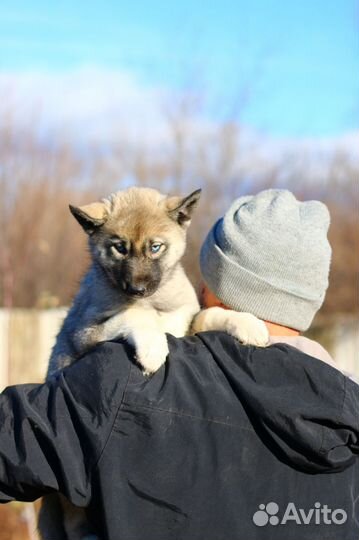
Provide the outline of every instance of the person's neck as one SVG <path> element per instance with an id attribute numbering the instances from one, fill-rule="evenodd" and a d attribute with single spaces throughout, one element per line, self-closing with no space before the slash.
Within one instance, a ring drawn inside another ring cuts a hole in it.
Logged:
<path id="1" fill-rule="evenodd" d="M 270 336 L 274 336 L 278 337 L 280 336 L 295 337 L 300 335 L 300 332 L 297 330 L 283 326 L 281 325 L 266 321 L 264 321 L 268 329 Z"/>

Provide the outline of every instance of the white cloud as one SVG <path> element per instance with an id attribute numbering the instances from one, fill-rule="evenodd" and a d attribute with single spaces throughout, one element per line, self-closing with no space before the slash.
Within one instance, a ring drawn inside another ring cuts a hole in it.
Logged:
<path id="1" fill-rule="evenodd" d="M 103 69 L 89 66 L 71 71 L 61 72 L 0 72 L 0 115 L 11 114 L 14 124 L 21 129 L 29 125 L 36 126 L 40 132 L 59 140 L 64 134 L 74 143 L 82 145 L 87 143 L 104 144 L 118 143 L 124 140 L 128 143 L 158 149 L 170 147 L 165 110 L 165 105 L 174 95 L 169 89 L 150 86 L 130 71 Z M 280 162 L 284 159 L 300 161 L 303 156 L 314 164 L 314 168 L 320 166 L 335 152 L 339 150 L 356 156 L 359 145 L 359 132 L 349 133 L 343 136 L 328 138 L 274 138 L 261 136 L 248 127 L 243 127 L 240 134 L 241 154 L 241 166 L 261 169 Z M 214 122 L 203 118 L 191 119 L 191 129 L 192 137 L 210 134 L 214 129 Z"/>
<path id="2" fill-rule="evenodd" d="M 165 92 L 159 88 L 148 88 L 132 74 L 124 71 L 101 70 L 89 67 L 61 73 L 38 72 L 0 73 L 0 114 L 10 111 L 17 126 L 40 118 L 42 128 L 46 128 L 59 135 L 64 131 L 71 137 L 80 141 L 93 140 L 98 142 L 109 143 L 125 130 L 129 136 L 134 135 L 140 131 L 145 137 L 148 132 L 157 132 L 162 120 L 161 109 Z"/>

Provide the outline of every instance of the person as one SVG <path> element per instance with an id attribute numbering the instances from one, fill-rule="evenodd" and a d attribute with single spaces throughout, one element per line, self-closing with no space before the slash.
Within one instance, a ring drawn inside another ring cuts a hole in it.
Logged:
<path id="1" fill-rule="evenodd" d="M 331 248 L 327 238 L 330 216 L 327 207 L 319 201 L 299 202 L 290 191 L 282 190 L 266 190 L 255 196 L 243 197 L 233 203 L 224 217 L 210 231 L 201 249 L 201 270 L 203 279 L 202 302 L 205 307 L 219 307 L 240 312 L 250 312 L 265 321 L 270 334 L 270 343 L 284 342 L 337 368 L 336 364 L 327 351 L 318 343 L 302 336 L 302 332 L 308 330 L 316 313 L 322 306 L 329 283 L 328 279 L 331 256 Z"/>
<path id="2" fill-rule="evenodd" d="M 200 261 L 204 284 L 204 306 L 250 312 L 267 322 L 273 343 L 265 348 L 245 346 L 224 332 L 210 331 L 179 339 L 167 335 L 170 353 L 167 362 L 152 378 L 145 378 L 133 359 L 133 351 L 124 341 L 105 342 L 42 385 L 31 384 L 9 387 L 0 395 L 0 501 L 31 501 L 45 494 L 61 492 L 74 504 L 85 508 L 94 531 L 102 540 L 289 540 L 357 540 L 359 532 L 359 385 L 328 363 L 322 349 L 298 335 L 308 327 L 324 299 L 330 262 L 330 247 L 327 240 L 329 217 L 326 207 L 317 201 L 300 202 L 288 191 L 270 190 L 236 200 L 222 219 L 214 225 L 202 247 Z"/>

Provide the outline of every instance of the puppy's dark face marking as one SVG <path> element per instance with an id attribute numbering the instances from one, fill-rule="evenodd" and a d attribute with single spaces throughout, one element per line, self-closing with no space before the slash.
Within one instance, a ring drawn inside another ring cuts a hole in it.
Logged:
<path id="1" fill-rule="evenodd" d="M 101 262 L 112 282 L 126 294 L 130 297 L 139 298 L 143 298 L 152 295 L 158 288 L 161 282 L 166 267 L 164 258 L 168 245 L 162 238 L 150 238 L 136 242 L 129 238 L 119 237 L 110 237 L 105 240 L 105 257 L 101 256 Z"/>

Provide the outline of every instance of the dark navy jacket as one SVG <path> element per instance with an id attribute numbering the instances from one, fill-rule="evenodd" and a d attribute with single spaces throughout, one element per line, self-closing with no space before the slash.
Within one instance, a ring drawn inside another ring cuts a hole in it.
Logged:
<path id="1" fill-rule="evenodd" d="M 328 365 L 284 344 L 276 344 L 264 349 L 241 345 L 225 333 L 209 332 L 180 340 L 168 335 L 170 354 L 167 363 L 150 379 L 144 378 L 140 370 L 132 361 L 132 351 L 125 343 L 106 342 L 43 385 L 23 385 L 8 388 L 0 397 L 0 502 L 16 499 L 30 501 L 48 493 L 60 491 L 77 505 L 87 507 L 89 518 L 103 540 L 359 540 L 359 386 Z"/>

